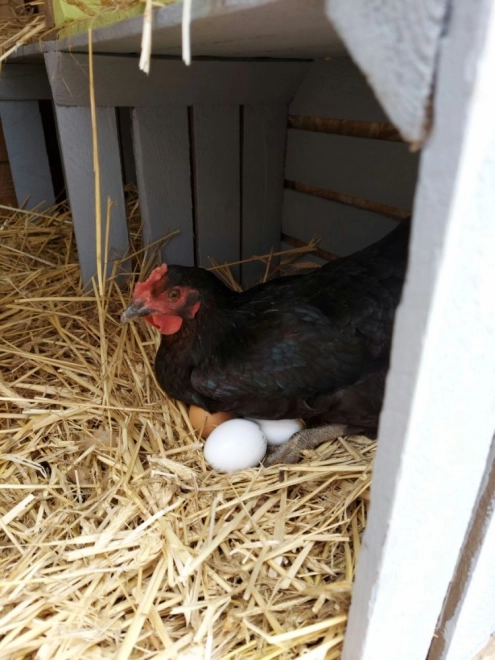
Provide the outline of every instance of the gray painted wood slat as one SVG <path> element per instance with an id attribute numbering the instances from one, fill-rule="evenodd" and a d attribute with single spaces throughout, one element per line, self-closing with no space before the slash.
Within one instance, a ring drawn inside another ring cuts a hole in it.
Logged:
<path id="1" fill-rule="evenodd" d="M 408 210 L 412 208 L 419 159 L 417 154 L 411 154 L 405 144 L 336 135 L 330 135 L 292 129 L 288 131 L 286 178 L 292 180 Z"/>
<path id="2" fill-rule="evenodd" d="M 208 257 L 213 257 L 220 264 L 240 260 L 240 108 L 236 105 L 211 106 L 195 106 L 193 112 L 193 145 L 195 169 L 193 174 L 195 183 L 195 216 L 196 248 L 198 265 L 203 266 L 211 265 Z M 239 277 L 240 267 L 233 267 L 234 276 Z"/>
<path id="3" fill-rule="evenodd" d="M 285 104 L 273 105 L 245 106 L 243 110 L 242 187 L 242 258 L 266 254 L 272 249 L 279 250 L 282 221 L 282 209 L 287 108 Z M 242 265 L 242 284 L 248 286 L 258 283 L 265 271 L 265 265 L 259 262 Z"/>
<path id="4" fill-rule="evenodd" d="M 94 55 L 94 87 L 97 106 L 124 107 L 157 106 L 175 104 L 185 106 L 200 104 L 245 104 L 289 102 L 310 66 L 308 62 L 279 61 L 275 62 L 237 61 L 195 61 L 192 67 L 187 67 L 179 60 L 154 59 L 148 77 L 139 70 L 137 57 Z M 88 56 L 84 54 L 66 53 L 46 53 L 45 58 L 50 75 L 54 101 L 59 105 L 82 106 L 89 105 Z"/>
<path id="5" fill-rule="evenodd" d="M 95 190 L 93 166 L 92 127 L 89 108 L 55 106 L 66 182 L 72 213 L 83 282 L 86 286 L 97 271 L 95 209 Z M 107 276 L 112 270 L 112 260 L 122 258 L 128 249 L 128 237 L 115 109 L 96 108 L 98 139 L 101 197 L 102 231 L 102 249 L 104 249 L 107 217 L 107 199 L 112 201 L 110 220 Z"/>
<path id="6" fill-rule="evenodd" d="M 183 265 L 194 265 L 194 247 L 189 135 L 188 128 L 188 110 L 186 106 L 166 106 L 159 108 L 137 108 L 133 110 L 133 125 L 135 158 L 143 225 L 143 238 L 145 246 L 175 230 L 179 230 L 179 234 L 161 250 L 162 258 L 166 261 Z"/>
<path id="7" fill-rule="evenodd" d="M 230 57 L 242 57 L 319 58 L 342 54 L 345 50 L 334 29 L 325 16 L 323 3 L 305 0 L 203 0 L 191 3 L 193 56 Z M 142 15 L 94 29 L 92 35 L 94 51 L 100 53 L 136 53 L 140 51 L 142 34 Z M 181 38 L 182 6 L 180 2 L 153 9 L 153 54 L 181 56 Z M 84 31 L 59 41 L 43 41 L 21 47 L 12 57 L 19 58 L 32 56 L 37 53 L 56 50 L 73 52 L 88 51 L 88 32 Z"/>
<path id="8" fill-rule="evenodd" d="M 0 74 L 0 100 L 7 101 L 21 101 L 51 99 L 51 91 L 45 66 L 42 64 L 13 64 L 7 63 L 2 66 Z"/>
<path id="9" fill-rule="evenodd" d="M 0 101 L 0 114 L 18 204 L 25 203 L 26 208 L 44 210 L 54 204 L 55 198 L 42 123 L 38 101 Z"/>

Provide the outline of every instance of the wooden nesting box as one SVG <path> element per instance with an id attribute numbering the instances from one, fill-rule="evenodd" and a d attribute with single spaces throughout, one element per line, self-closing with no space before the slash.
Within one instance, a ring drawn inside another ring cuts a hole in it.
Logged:
<path id="1" fill-rule="evenodd" d="M 493 456 L 495 369 L 494 224 L 495 8 L 486 0 L 404 0 L 392 9 L 380 2 L 238 1 L 194 7 L 192 29 L 193 65 L 187 69 L 180 60 L 181 5 L 162 8 L 154 14 L 153 53 L 149 78 L 137 66 L 142 22 L 137 18 L 94 32 L 91 82 L 86 34 L 24 51 L 1 75 L 9 84 L 0 91 L 0 108 L 18 200 L 27 192 L 36 200 L 32 180 L 40 182 L 41 200 L 51 203 L 46 156 L 32 160 L 43 148 L 35 103 L 47 96 L 53 98 L 63 163 L 84 280 L 88 282 L 96 270 L 91 102 L 94 98 L 99 153 L 103 227 L 110 218 L 110 257 L 121 258 L 129 245 L 124 209 L 124 181 L 137 180 L 144 221 L 144 240 L 149 244 L 177 228 L 181 233 L 165 247 L 163 257 L 175 263 L 207 265 L 209 257 L 231 262 L 286 245 L 300 245 L 319 233 L 321 259 L 344 255 L 378 239 L 413 210 L 413 231 L 408 278 L 397 320 L 372 493 L 372 508 L 358 571 L 343 658 L 349 660 L 470 660 L 495 629 L 495 610 Z M 44 80 L 36 90 L 12 82 L 15 71 Z M 236 270 L 250 284 L 259 274 L 253 266 Z M 36 126 L 38 138 L 22 141 L 28 126 Z"/>

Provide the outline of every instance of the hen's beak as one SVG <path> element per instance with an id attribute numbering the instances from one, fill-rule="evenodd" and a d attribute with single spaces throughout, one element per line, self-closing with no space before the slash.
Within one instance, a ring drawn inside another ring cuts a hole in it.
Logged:
<path id="1" fill-rule="evenodd" d="M 150 314 L 151 310 L 146 307 L 143 303 L 138 302 L 136 303 L 132 303 L 122 314 L 120 319 L 122 323 L 127 323 L 135 318 L 145 316 Z"/>

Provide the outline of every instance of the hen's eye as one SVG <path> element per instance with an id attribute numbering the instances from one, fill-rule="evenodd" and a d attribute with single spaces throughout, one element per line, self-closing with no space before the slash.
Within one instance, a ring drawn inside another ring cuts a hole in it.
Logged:
<path id="1" fill-rule="evenodd" d="M 174 301 L 176 301 L 180 296 L 180 291 L 177 289 L 172 289 L 172 290 L 168 292 L 168 296 L 169 300 Z"/>

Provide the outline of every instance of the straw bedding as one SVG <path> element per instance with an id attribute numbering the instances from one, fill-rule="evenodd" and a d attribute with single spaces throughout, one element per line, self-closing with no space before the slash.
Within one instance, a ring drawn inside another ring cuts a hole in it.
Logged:
<path id="1" fill-rule="evenodd" d="M 118 317 L 130 294 L 111 283 L 103 295 L 81 289 L 69 213 L 60 208 L 44 216 L 4 209 L 0 209 L 0 488 L 0 658 L 66 659 L 187 658 L 340 658 L 352 582 L 366 516 L 374 442 L 363 437 L 337 441 L 308 454 L 306 463 L 296 466 L 248 469 L 233 475 L 221 475 L 205 465 L 201 443 L 191 428 L 184 407 L 160 393 L 151 366 L 159 338 L 144 322 L 121 326 Z M 132 198 L 128 207 L 135 225 L 138 209 Z M 139 271 L 142 251 L 133 261 Z"/>
<path id="2" fill-rule="evenodd" d="M 33 0 L 29 3 L 19 2 L 16 0 L 8 0 L 5 2 L 0 3 L 0 67 L 5 60 L 20 47 L 26 44 L 31 43 L 40 38 L 46 31 L 46 23 L 44 13 L 44 3 L 40 0 Z"/>

